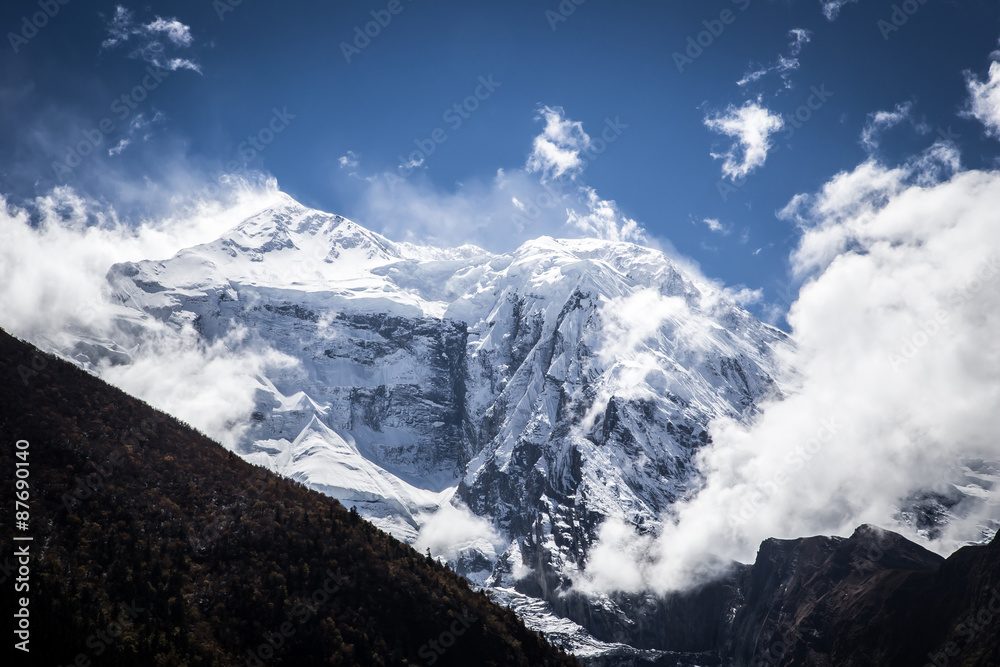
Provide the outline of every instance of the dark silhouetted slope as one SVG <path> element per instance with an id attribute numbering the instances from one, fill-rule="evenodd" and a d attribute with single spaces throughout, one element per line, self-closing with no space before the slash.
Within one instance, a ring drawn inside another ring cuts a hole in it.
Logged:
<path id="1" fill-rule="evenodd" d="M 30 655 L 20 664 L 169 665 L 573 665 L 575 661 L 526 629 L 514 613 L 493 603 L 452 572 L 384 534 L 327 497 L 248 464 L 199 433 L 65 362 L 44 355 L 0 330 L 0 434 L 5 498 L 0 506 L 5 634 L 10 637 L 15 595 L 30 597 Z M 28 531 L 15 530 L 13 487 L 18 440 L 28 440 L 30 514 Z M 14 594 L 14 545 L 30 544 L 30 591 Z M 11 534 L 34 537 L 32 542 L 12 543 Z"/>
<path id="2" fill-rule="evenodd" d="M 849 538 L 814 537 L 792 540 L 765 540 L 754 564 L 741 573 L 740 598 L 725 652 L 733 665 L 761 665 L 853 667 L 920 667 L 925 666 L 1000 667 L 1000 540 L 995 538 L 989 546 L 965 547 L 945 560 L 894 533 L 863 525 Z"/>

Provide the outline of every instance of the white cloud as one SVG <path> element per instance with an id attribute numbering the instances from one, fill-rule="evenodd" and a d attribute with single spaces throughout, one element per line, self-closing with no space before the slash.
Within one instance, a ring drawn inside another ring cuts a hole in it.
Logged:
<path id="1" fill-rule="evenodd" d="M 447 247 L 471 243 L 493 251 L 509 251 L 529 240 L 545 235 L 557 237 L 585 237 L 669 247 L 669 243 L 652 240 L 640 224 L 623 213 L 615 201 L 603 198 L 580 179 L 585 166 L 609 149 L 627 126 L 615 119 L 606 121 L 599 140 L 591 140 L 582 123 L 568 118 L 561 107 L 540 108 L 538 118 L 546 124 L 532 142 L 532 150 L 523 168 L 498 169 L 491 181 L 469 179 L 451 191 L 444 191 L 432 185 L 423 173 L 412 174 L 405 179 L 392 172 L 365 177 L 360 210 L 352 213 L 357 220 L 395 240 L 426 243 Z"/>
<path id="2" fill-rule="evenodd" d="M 811 41 L 812 33 L 806 29 L 798 28 L 794 28 L 789 31 L 789 36 L 792 40 L 789 46 L 791 57 L 797 57 L 801 52 L 803 46 Z"/>
<path id="3" fill-rule="evenodd" d="M 705 217 L 701 222 L 706 225 L 711 232 L 724 235 L 728 235 L 730 231 L 729 227 L 720 222 L 718 219 Z"/>
<path id="4" fill-rule="evenodd" d="M 867 153 L 871 153 L 880 146 L 880 134 L 884 131 L 892 128 L 907 120 L 918 133 L 925 134 L 931 130 L 925 123 L 915 121 L 913 117 L 913 101 L 897 104 L 893 111 L 882 110 L 869 114 L 866 124 L 862 131 L 861 142 Z"/>
<path id="5" fill-rule="evenodd" d="M 102 43 L 102 48 L 112 48 L 129 39 L 132 33 L 133 27 L 133 19 L 130 11 L 120 5 L 116 7 L 115 13 L 111 20 L 106 27 L 108 32 L 108 36 Z"/>
<path id="6" fill-rule="evenodd" d="M 790 39 L 789 48 L 789 55 L 779 55 L 775 64 L 768 66 L 761 66 L 745 74 L 743 78 L 737 81 L 737 85 L 743 87 L 759 80 L 772 72 L 778 72 L 784 82 L 785 89 L 791 88 L 792 84 L 789 77 L 789 73 L 800 68 L 800 63 L 798 58 L 804 46 L 811 41 L 812 33 L 804 28 L 794 28 L 789 31 L 788 35 Z"/>
<path id="7" fill-rule="evenodd" d="M 749 72 L 741 79 L 737 81 L 737 85 L 742 87 L 759 80 L 765 76 L 771 71 L 770 68 L 762 68 Z"/>
<path id="8" fill-rule="evenodd" d="M 724 160 L 722 167 L 722 174 L 731 179 L 742 178 L 765 163 L 768 152 L 772 146 L 770 136 L 784 126 L 784 121 L 780 116 L 771 112 L 757 101 L 748 101 L 741 107 L 729 106 L 723 112 L 708 116 L 704 120 L 706 128 L 732 138 L 736 141 L 727 152 L 720 154 L 712 153 L 713 158 Z"/>
<path id="9" fill-rule="evenodd" d="M 939 146 L 894 169 L 870 160 L 834 178 L 816 194 L 795 197 L 783 214 L 798 222 L 804 234 L 792 257 L 794 269 L 807 280 L 788 316 L 797 349 L 788 360 L 790 396 L 767 406 L 758 420 L 748 427 L 723 419 L 710 424 L 711 444 L 699 453 L 699 468 L 706 477 L 698 496 L 676 507 L 677 515 L 656 536 L 641 535 L 613 521 L 601 528 L 601 543 L 592 552 L 585 589 L 668 590 L 682 588 L 719 573 L 731 558 L 750 563 L 762 539 L 850 533 L 863 522 L 898 530 L 917 540 L 928 537 L 900 520 L 905 501 L 924 491 L 953 492 L 976 481 L 965 472 L 979 460 L 997 461 L 997 416 L 1000 411 L 1000 231 L 995 219 L 1000 206 L 1000 173 L 969 171 L 954 173 L 955 155 Z M 928 547 L 947 554 L 968 539 L 983 539 L 982 528 L 1000 518 L 997 492 L 978 491 L 987 501 L 966 500 L 952 509 L 952 522 Z"/>
<path id="10" fill-rule="evenodd" d="M 894 111 L 880 111 L 869 114 L 867 122 L 862 133 L 862 143 L 869 152 L 879 146 L 878 134 L 882 131 L 893 127 L 910 117 L 912 110 L 912 102 L 896 104 Z"/>
<path id="11" fill-rule="evenodd" d="M 177 46 L 190 46 L 193 42 L 189 26 L 183 24 L 175 18 L 167 19 L 156 17 L 154 21 L 143 26 L 146 32 L 153 34 L 158 33 L 162 33 L 166 35 L 171 42 Z"/>
<path id="12" fill-rule="evenodd" d="M 558 178 L 564 175 L 574 178 L 582 169 L 585 163 L 579 153 L 591 145 L 591 138 L 583 129 L 581 122 L 568 120 L 562 107 L 544 107 L 540 110 L 538 119 L 546 121 L 543 132 L 534 139 L 532 150 L 527 162 L 528 173 L 540 172 L 545 180 Z"/>
<path id="13" fill-rule="evenodd" d="M 424 522 L 414 544 L 416 550 L 423 552 L 429 549 L 432 555 L 454 561 L 465 550 L 478 550 L 484 553 L 495 555 L 502 550 L 503 540 L 492 524 L 487 520 L 474 514 L 467 507 L 445 504 Z"/>
<path id="14" fill-rule="evenodd" d="M 398 164 L 398 168 L 406 172 L 422 166 L 425 162 L 425 157 L 422 155 L 419 156 L 411 159 L 399 165 Z"/>
<path id="15" fill-rule="evenodd" d="M 117 144 L 108 149 L 108 155 L 113 157 L 120 154 L 129 146 L 133 143 L 133 140 L 137 134 L 154 124 L 163 121 L 166 117 L 160 112 L 156 112 L 152 119 L 147 120 L 143 113 L 136 114 L 131 120 L 128 125 L 127 136 L 121 138 Z M 147 132 L 140 137 L 144 142 L 152 136 L 152 132 Z"/>
<path id="16" fill-rule="evenodd" d="M 273 182 L 263 188 L 242 186 L 228 199 L 180 202 L 175 198 L 175 215 L 130 225 L 109 208 L 64 186 L 31 202 L 37 224 L 33 224 L 29 212 L 0 200 L 0 311 L 0 325 L 10 333 L 53 351 L 67 348 L 71 336 L 96 343 L 131 340 L 129 332 L 115 329 L 122 308 L 108 299 L 109 289 L 105 276 L 113 263 L 170 257 L 180 249 L 212 240 L 276 199 L 276 186 Z M 289 361 L 264 346 L 248 346 L 245 353 L 230 353 L 224 340 L 208 346 L 190 331 L 159 335 L 155 323 L 148 321 L 146 335 L 132 347 L 121 351 L 131 356 L 131 364 L 101 368 L 102 378 L 189 422 L 227 445 L 235 444 L 240 424 L 246 424 L 254 403 L 254 372 L 267 366 L 286 365 Z"/>
<path id="17" fill-rule="evenodd" d="M 583 237 L 638 243 L 649 243 L 646 233 L 636 221 L 623 215 L 614 201 L 601 199 L 592 188 L 585 188 L 587 213 L 580 213 L 573 209 L 566 209 L 566 227 L 577 231 Z"/>
<path id="18" fill-rule="evenodd" d="M 127 138 L 122 138 L 116 145 L 108 149 L 108 156 L 115 156 L 120 154 L 130 145 L 131 141 Z"/>
<path id="19" fill-rule="evenodd" d="M 368 181 L 356 220 L 396 240 L 431 244 L 446 247 L 471 243 L 496 252 L 510 251 L 528 240 L 541 236 L 602 238 L 609 240 L 654 244 L 640 224 L 622 213 L 614 201 L 602 199 L 593 189 L 581 184 L 540 183 L 523 169 L 500 170 L 492 181 L 468 180 L 453 191 L 442 191 L 423 179 L 411 178 L 407 180 L 377 176 Z"/>
<path id="20" fill-rule="evenodd" d="M 1000 62 L 993 62 L 990 66 L 987 81 L 981 81 L 971 73 L 966 73 L 966 83 L 970 96 L 968 108 L 968 114 L 975 118 L 984 125 L 989 136 L 1000 138 Z"/>
<path id="21" fill-rule="evenodd" d="M 158 16 L 146 24 L 137 22 L 131 12 L 123 6 L 118 5 L 112 18 L 106 25 L 108 35 L 102 43 L 102 49 L 113 49 L 121 44 L 132 41 L 136 43 L 135 49 L 129 54 L 129 58 L 142 59 L 158 67 L 172 71 L 185 69 L 201 73 L 200 65 L 192 59 L 167 55 L 166 50 L 167 46 L 162 38 L 173 48 L 189 48 L 195 43 L 189 27 L 175 18 L 162 18 Z"/>
<path id="22" fill-rule="evenodd" d="M 352 151 L 348 150 L 346 154 L 338 159 L 339 164 L 341 168 L 356 169 L 359 165 L 358 155 Z"/>
<path id="23" fill-rule="evenodd" d="M 115 365 L 107 362 L 101 364 L 99 374 L 102 379 L 194 426 L 229 448 L 235 448 L 249 427 L 251 414 L 256 404 L 257 376 L 266 376 L 277 369 L 292 369 L 298 364 L 297 360 L 273 349 L 269 345 L 251 339 L 251 332 L 238 326 L 213 342 L 209 342 L 189 324 L 178 331 L 157 323 L 151 323 L 133 354 L 132 363 Z"/>
<path id="24" fill-rule="evenodd" d="M 846 5 L 858 1 L 856 0 L 820 0 L 820 2 L 824 16 L 830 21 L 834 21 L 839 15 L 841 9 Z"/>
<path id="25" fill-rule="evenodd" d="M 728 288 L 724 290 L 726 296 L 741 306 L 745 307 L 751 305 L 761 302 L 763 298 L 763 289 L 753 289 L 742 286 L 738 286 L 734 288 Z"/>
<path id="26" fill-rule="evenodd" d="M 201 73 L 201 67 L 191 59 L 183 58 L 172 58 L 158 64 L 160 66 L 171 71 L 175 71 L 181 69 L 185 69 L 199 73 Z"/>

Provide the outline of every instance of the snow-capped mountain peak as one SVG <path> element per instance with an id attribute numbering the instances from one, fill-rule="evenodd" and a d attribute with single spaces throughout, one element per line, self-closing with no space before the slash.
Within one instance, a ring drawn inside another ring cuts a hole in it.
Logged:
<path id="1" fill-rule="evenodd" d="M 391 241 L 347 219 L 307 208 L 285 197 L 211 242 L 184 250 L 169 260 L 118 264 L 107 274 L 116 297 L 128 310 L 123 347 L 142 345 L 142 328 L 192 333 L 205 342 L 273 350 L 291 360 L 246 377 L 257 403 L 239 430 L 236 452 L 337 498 L 403 540 L 414 541 L 436 528 L 427 519 L 445 504 L 487 533 L 466 543 L 508 546 L 464 549 L 454 565 L 473 580 L 552 599 L 584 565 L 600 524 L 611 516 L 652 531 L 673 503 L 690 493 L 696 481 L 694 455 L 708 440 L 708 423 L 717 417 L 751 420 L 761 401 L 778 393 L 776 350 L 788 343 L 784 334 L 756 320 L 707 281 L 684 271 L 661 251 L 629 243 L 540 237 L 508 253 L 493 254 L 472 246 L 443 249 Z M 236 329 L 247 332 L 238 342 L 227 338 Z"/>

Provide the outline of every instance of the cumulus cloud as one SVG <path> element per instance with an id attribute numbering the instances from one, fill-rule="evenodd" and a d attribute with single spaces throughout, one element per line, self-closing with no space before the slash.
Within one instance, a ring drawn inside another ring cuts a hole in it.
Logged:
<path id="1" fill-rule="evenodd" d="M 718 219 L 705 217 L 701 222 L 712 232 L 723 235 L 728 235 L 731 231 L 729 227 L 720 222 Z"/>
<path id="2" fill-rule="evenodd" d="M 557 178 L 567 175 L 572 178 L 579 174 L 586 162 L 581 157 L 581 152 L 591 146 L 592 142 L 591 138 L 584 130 L 581 122 L 569 120 L 565 115 L 563 108 L 544 106 L 539 112 L 538 120 L 544 120 L 545 124 L 543 132 L 534 139 L 532 150 L 527 162 L 528 173 L 541 172 L 543 179 Z"/>
<path id="3" fill-rule="evenodd" d="M 146 31 L 151 34 L 163 33 L 175 46 L 190 46 L 193 42 L 189 27 L 183 24 L 175 18 L 169 19 L 163 19 L 157 16 L 154 21 L 143 26 Z"/>
<path id="4" fill-rule="evenodd" d="M 966 73 L 966 83 L 970 96 L 967 113 L 976 119 L 984 125 L 989 136 L 1000 138 L 1000 60 L 991 63 L 986 81 L 981 81 L 971 73 Z"/>
<path id="5" fill-rule="evenodd" d="M 587 212 L 581 213 L 573 209 L 567 209 L 566 227 L 577 231 L 584 237 L 626 242 L 645 243 L 649 241 L 645 232 L 635 220 L 628 218 L 621 213 L 614 201 L 601 199 L 593 188 L 584 188 Z"/>
<path id="6" fill-rule="evenodd" d="M 337 159 L 341 168 L 356 169 L 359 165 L 359 156 L 352 151 L 348 150 L 346 154 Z"/>
<path id="7" fill-rule="evenodd" d="M 968 540 L 984 539 L 1000 518 L 997 492 L 990 492 L 998 458 L 996 416 L 1000 411 L 1000 347 L 995 334 L 1000 328 L 1000 228 L 994 222 L 1000 206 L 1000 173 L 957 170 L 954 150 L 940 145 L 898 167 L 888 167 L 870 159 L 851 171 L 838 174 L 816 194 L 795 197 L 781 214 L 801 226 L 803 236 L 792 257 L 793 268 L 806 282 L 788 316 L 797 348 L 786 361 L 790 396 L 766 406 L 758 420 L 749 426 L 723 419 L 710 424 L 711 443 L 697 457 L 705 482 L 696 497 L 677 506 L 658 535 L 642 535 L 617 520 L 602 526 L 599 546 L 593 551 L 582 588 L 666 591 L 686 587 L 722 572 L 731 559 L 750 563 L 761 540 L 819 534 L 849 534 L 862 522 L 899 530 L 945 554 Z M 913 500 L 928 493 L 950 499 L 951 522 L 937 533 L 914 527 Z"/>
<path id="8" fill-rule="evenodd" d="M 433 556 L 453 561 L 465 551 L 478 551 L 489 554 L 495 554 L 502 550 L 504 540 L 492 524 L 485 519 L 472 513 L 468 508 L 460 505 L 444 504 L 438 511 L 428 517 L 421 527 L 413 548 L 421 552 L 429 550 Z"/>
<path id="9" fill-rule="evenodd" d="M 266 347 L 244 346 L 246 353 L 230 353 L 225 340 L 209 345 L 200 341 L 193 331 L 167 332 L 154 321 L 142 321 L 143 335 L 135 339 L 117 327 L 125 310 L 109 300 L 109 286 L 104 276 L 115 262 L 168 258 L 180 249 L 212 240 L 278 198 L 276 185 L 272 182 L 265 187 L 242 186 L 224 198 L 176 202 L 174 215 L 136 222 L 123 221 L 114 209 L 63 186 L 30 202 L 30 208 L 16 207 L 4 200 L 0 212 L 0 327 L 53 352 L 71 350 L 70 340 L 84 340 L 84 344 L 107 349 L 101 368 L 94 368 L 108 381 L 191 423 L 227 445 L 233 445 L 252 408 L 255 369 L 289 362 Z M 247 332 L 232 332 L 231 336 L 245 336 Z M 128 358 L 129 364 L 114 365 Z"/>
<path id="10" fill-rule="evenodd" d="M 755 289 L 748 288 L 744 286 L 738 286 L 736 287 L 723 289 L 726 296 L 741 306 L 746 307 L 761 302 L 764 295 L 763 289 L 759 288 Z"/>
<path id="11" fill-rule="evenodd" d="M 832 21 L 836 20 L 841 10 L 845 5 L 857 2 L 857 0 L 820 0 L 822 11 L 827 20 Z"/>
<path id="12" fill-rule="evenodd" d="M 187 48 L 192 46 L 194 41 L 189 27 L 175 18 L 164 18 L 157 16 L 150 22 L 144 23 L 136 21 L 131 11 L 123 6 L 118 5 L 113 16 L 106 26 L 107 36 L 102 43 L 102 49 L 110 50 L 126 43 L 132 43 L 136 47 L 129 54 L 129 58 L 142 59 L 158 67 L 172 71 L 185 69 L 201 73 L 200 65 L 191 59 L 167 54 L 166 48 Z"/>
<path id="13" fill-rule="evenodd" d="M 761 105 L 759 101 L 747 101 L 741 108 L 730 105 L 722 112 L 707 116 L 704 120 L 704 125 L 711 130 L 734 139 L 734 144 L 724 153 L 712 153 L 712 158 L 723 159 L 722 174 L 731 179 L 742 178 L 765 163 L 767 155 L 772 146 L 771 135 L 781 129 L 784 125 L 783 119 Z"/>

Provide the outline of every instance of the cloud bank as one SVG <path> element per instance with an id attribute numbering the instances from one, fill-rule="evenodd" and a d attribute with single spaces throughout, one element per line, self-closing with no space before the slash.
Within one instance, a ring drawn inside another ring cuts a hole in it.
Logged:
<path id="1" fill-rule="evenodd" d="M 209 241 L 276 200 L 278 193 L 274 181 L 261 185 L 240 182 L 224 197 L 179 203 L 173 215 L 131 224 L 121 220 L 115 210 L 63 186 L 31 202 L 30 209 L 15 207 L 4 200 L 0 209 L 0 325 L 12 334 L 51 351 L 69 350 L 70 337 L 80 337 L 88 345 L 110 349 L 100 367 L 91 369 L 111 383 L 192 424 L 228 446 L 234 445 L 253 407 L 254 374 L 270 365 L 287 365 L 288 360 L 264 346 L 250 346 L 247 354 L 229 352 L 243 347 L 232 343 L 249 335 L 246 331 L 230 331 L 230 339 L 208 345 L 189 327 L 175 332 L 151 319 L 140 323 L 120 318 L 135 316 L 108 299 L 107 270 L 117 262 L 170 257 L 182 248 Z"/>
<path id="2" fill-rule="evenodd" d="M 474 514 L 467 508 L 446 503 L 428 517 L 421 527 L 413 547 L 422 553 L 429 550 L 432 555 L 454 561 L 465 551 L 477 550 L 486 553 L 496 554 L 503 549 L 503 540 L 492 524 L 487 520 Z"/>
<path id="3" fill-rule="evenodd" d="M 979 540 L 1000 515 L 996 495 L 985 492 L 1000 472 L 983 462 L 1000 460 L 997 425 L 1000 402 L 1000 234 L 995 215 L 1000 208 L 1000 172 L 958 171 L 958 158 L 951 146 L 938 144 L 902 166 L 888 167 L 872 159 L 831 179 L 817 194 L 796 196 L 780 215 L 801 227 L 803 237 L 792 257 L 794 272 L 807 280 L 788 317 L 798 349 L 786 363 L 798 373 L 791 396 L 765 407 L 762 416 L 749 427 L 730 421 L 715 421 L 710 428 L 712 443 L 698 457 L 705 484 L 695 498 L 678 506 L 658 537 L 642 536 L 619 522 L 606 523 L 580 584 L 584 590 L 670 590 L 683 588 L 720 573 L 731 559 L 750 563 L 760 542 L 769 537 L 791 538 L 816 534 L 849 534 L 862 522 L 903 531 L 915 539 L 937 538 L 928 545 L 945 554 L 968 540 Z M 926 491 L 953 501 L 963 497 L 959 488 L 985 501 L 963 500 L 949 509 L 954 518 L 939 534 L 914 527 L 912 501 Z"/>

